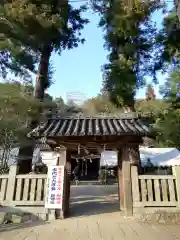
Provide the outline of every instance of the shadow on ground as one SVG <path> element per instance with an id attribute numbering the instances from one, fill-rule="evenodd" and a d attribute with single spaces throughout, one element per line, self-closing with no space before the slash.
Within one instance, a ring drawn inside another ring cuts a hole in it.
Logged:
<path id="1" fill-rule="evenodd" d="M 9 207 L 5 206 L 0 206 L 0 232 L 5 232 L 13 230 L 17 230 L 19 229 L 31 227 L 41 225 L 48 224 L 48 223 L 44 221 L 41 217 L 36 214 L 36 215 L 31 212 L 25 212 L 18 208 Z"/>
<path id="2" fill-rule="evenodd" d="M 76 186 L 78 187 L 72 186 L 71 189 L 71 208 L 70 215 L 71 217 L 86 216 L 108 213 L 118 212 L 119 210 L 118 188 L 116 185 L 99 186 L 95 185 L 90 185 L 92 186 Z"/>
<path id="3" fill-rule="evenodd" d="M 3 232 L 7 232 L 9 231 L 21 229 L 34 227 L 37 226 L 48 224 L 47 222 L 40 220 L 39 221 L 28 223 L 29 222 L 24 223 L 10 224 L 1 224 L 0 227 L 0 233 Z"/>
<path id="4" fill-rule="evenodd" d="M 100 186 L 96 185 L 87 185 L 81 186 L 71 186 L 71 208 L 70 217 L 88 216 L 101 214 L 108 213 L 119 212 L 118 187 L 115 185 Z M 38 216 L 31 213 L 24 212 L 19 209 L 11 207 L 0 207 L 0 214 L 5 213 L 4 217 L 6 218 L 8 214 L 8 218 L 16 221 L 17 222 L 11 221 L 7 222 L 5 225 L 3 220 L 0 226 L 0 233 L 15 230 L 27 228 L 31 228 L 35 226 L 49 224 Z M 21 221 L 18 224 L 17 221 Z M 21 220 L 22 217 L 24 221 Z"/>

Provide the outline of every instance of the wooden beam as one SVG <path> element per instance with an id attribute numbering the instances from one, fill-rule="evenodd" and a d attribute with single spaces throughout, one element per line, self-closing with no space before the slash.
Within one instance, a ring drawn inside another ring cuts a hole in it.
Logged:
<path id="1" fill-rule="evenodd" d="M 98 153 L 101 154 L 101 153 L 104 149 L 104 145 L 106 145 L 106 149 L 111 150 L 118 149 L 120 146 L 127 145 L 130 147 L 133 147 L 138 145 L 143 142 L 142 141 L 142 137 L 138 136 L 98 136 L 100 137 L 84 136 L 75 137 L 71 136 L 69 137 L 63 136 L 59 136 L 61 137 L 47 138 L 47 142 L 48 141 L 54 144 L 54 148 L 61 145 L 67 149 L 71 151 L 77 151 L 79 145 L 81 145 L 81 149 L 88 154 L 93 151 Z"/>
<path id="2" fill-rule="evenodd" d="M 129 135 L 125 136 L 118 136 L 114 135 L 116 136 L 100 136 L 96 137 L 90 136 L 80 136 L 76 137 L 72 136 L 63 136 L 51 137 L 47 137 L 47 142 L 48 140 L 48 139 L 52 141 L 57 143 L 59 145 L 60 142 L 63 145 L 62 143 L 66 142 L 82 144 L 84 147 L 87 143 L 91 142 L 101 144 L 119 143 L 123 144 L 124 143 L 133 142 L 139 144 L 143 142 L 141 136 L 133 136 Z M 118 147 L 118 144 L 117 145 Z"/>
<path id="3" fill-rule="evenodd" d="M 130 146 L 137 146 L 137 142 L 131 142 L 133 141 L 125 142 L 121 142 L 117 141 L 113 142 L 92 142 L 90 141 L 83 144 L 87 147 L 81 146 L 81 149 L 86 150 L 88 152 L 90 148 L 98 149 L 99 152 L 102 152 L 104 149 L 104 145 L 106 145 L 106 149 L 115 149 L 119 148 L 119 146 L 127 145 Z M 79 145 L 82 145 L 81 142 L 64 141 L 58 141 L 58 145 L 62 145 L 66 148 L 70 148 L 77 149 Z"/>
<path id="4" fill-rule="evenodd" d="M 71 158 L 75 159 L 79 158 L 77 159 L 85 159 L 85 160 L 89 159 L 93 159 L 100 158 L 100 154 L 91 154 L 82 156 L 75 155 L 71 155 Z"/>

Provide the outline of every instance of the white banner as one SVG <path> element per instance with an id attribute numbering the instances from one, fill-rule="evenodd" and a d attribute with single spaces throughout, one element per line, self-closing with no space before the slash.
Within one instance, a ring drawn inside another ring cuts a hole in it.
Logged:
<path id="1" fill-rule="evenodd" d="M 47 187 L 46 195 L 45 208 L 52 209 L 62 209 L 63 201 L 63 195 L 64 177 L 64 166 L 49 166 L 48 168 Z"/>

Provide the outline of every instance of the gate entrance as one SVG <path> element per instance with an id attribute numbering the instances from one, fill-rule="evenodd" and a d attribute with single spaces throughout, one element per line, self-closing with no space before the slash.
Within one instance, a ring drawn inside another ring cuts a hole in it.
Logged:
<path id="1" fill-rule="evenodd" d="M 124 211 L 124 215 L 131 216 L 133 207 L 132 204 L 131 173 L 131 165 L 140 165 L 139 146 L 142 142 L 142 136 L 151 136 L 150 128 L 142 121 L 138 117 L 136 113 L 129 113 L 125 114 L 121 114 L 118 116 L 99 116 L 91 118 L 80 116 L 67 117 L 61 118 L 49 119 L 41 124 L 29 134 L 30 136 L 38 138 L 45 137 L 47 142 L 53 150 L 59 151 L 59 165 L 64 165 L 66 170 L 65 179 L 65 186 L 63 208 L 61 212 L 61 216 L 65 217 L 70 215 L 70 193 L 71 169 L 72 162 L 70 157 L 75 155 L 76 159 L 80 157 L 88 158 L 94 154 L 101 154 L 105 149 L 110 150 L 117 151 L 118 155 L 117 168 L 117 174 L 119 210 Z"/>
<path id="2" fill-rule="evenodd" d="M 77 159 L 71 158 L 71 181 L 73 181 L 74 180 L 73 171 L 77 165 L 78 161 L 79 162 L 80 168 L 80 173 L 79 180 L 82 181 L 97 181 L 99 177 L 100 162 L 100 158 L 96 158 L 92 159 L 91 158 L 87 159 L 83 158 L 75 158 Z"/>
<path id="3" fill-rule="evenodd" d="M 71 187 L 70 202 L 70 216 L 74 217 L 81 216 L 86 216 L 99 214 L 118 212 L 119 210 L 118 185 L 116 184 L 112 184 L 114 185 L 82 185 L 76 186 L 72 185 Z"/>

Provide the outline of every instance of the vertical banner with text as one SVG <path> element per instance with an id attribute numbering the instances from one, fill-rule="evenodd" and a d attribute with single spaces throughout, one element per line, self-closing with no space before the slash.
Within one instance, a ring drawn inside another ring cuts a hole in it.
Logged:
<path id="1" fill-rule="evenodd" d="M 45 208 L 52 209 L 62 209 L 63 201 L 63 195 L 64 177 L 64 166 L 49 166 L 48 169 L 47 188 L 46 195 Z"/>

